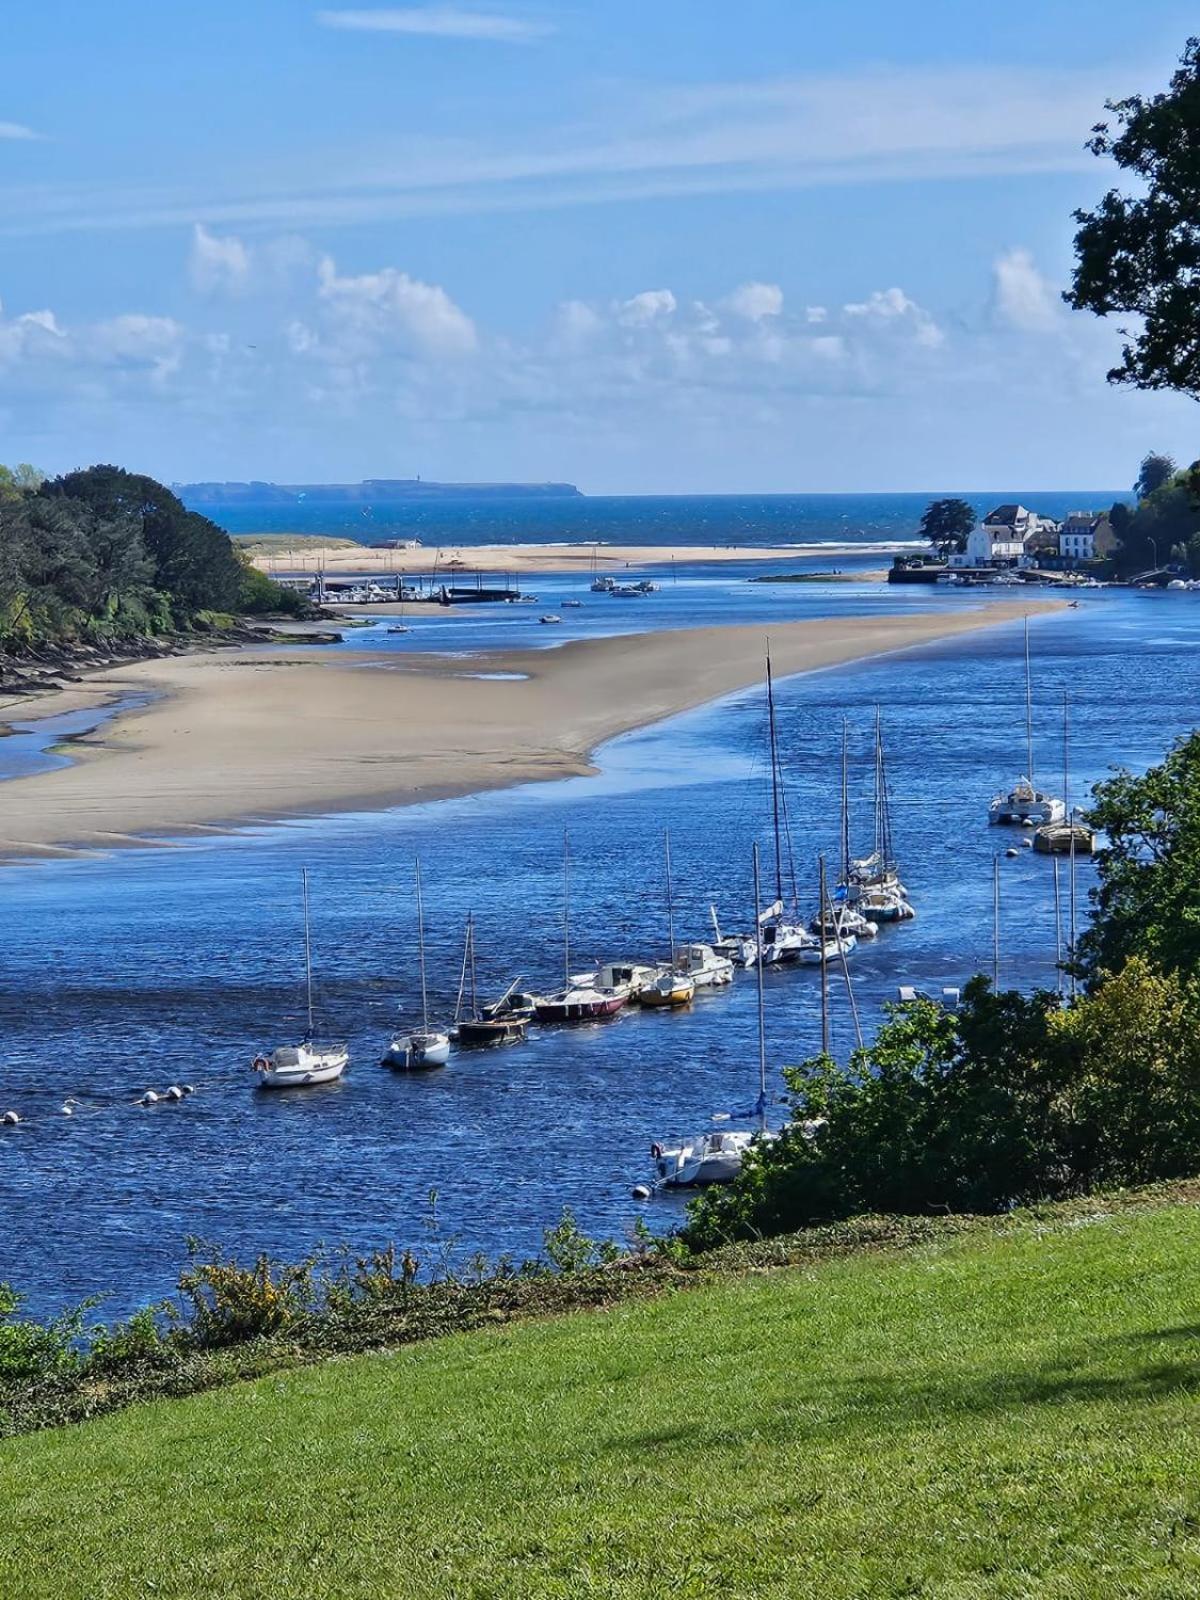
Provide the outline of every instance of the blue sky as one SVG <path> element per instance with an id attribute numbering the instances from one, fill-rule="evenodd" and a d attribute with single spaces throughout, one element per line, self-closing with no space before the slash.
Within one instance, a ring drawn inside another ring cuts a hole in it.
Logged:
<path id="1" fill-rule="evenodd" d="M 1072 208 L 1094 203 L 1113 175 L 1081 148 L 1106 96 L 1162 88 L 1195 18 L 1184 5 L 926 3 L 817 6 L 794 0 L 576 0 L 576 4 L 310 5 L 294 0 L 216 0 L 180 7 L 153 0 L 44 0 L 6 17 L 0 101 L 0 459 L 30 459 L 53 471 L 107 458 L 168 478 L 344 479 L 372 476 L 570 479 L 595 492 L 1121 486 L 1149 447 L 1198 455 L 1193 403 L 1108 389 L 1116 335 L 1058 300 L 1071 262 Z"/>

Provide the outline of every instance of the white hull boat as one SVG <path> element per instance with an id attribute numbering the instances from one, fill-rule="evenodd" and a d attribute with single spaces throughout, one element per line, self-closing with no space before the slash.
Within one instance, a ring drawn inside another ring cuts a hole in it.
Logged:
<path id="1" fill-rule="evenodd" d="M 664 1187 L 695 1187 L 732 1182 L 740 1173 L 745 1153 L 759 1135 L 748 1131 L 712 1131 L 672 1146 L 654 1146 L 652 1153 L 658 1178 Z"/>
<path id="2" fill-rule="evenodd" d="M 437 1031 L 417 1031 L 393 1038 L 382 1060 L 382 1064 L 397 1070 L 411 1071 L 429 1069 L 446 1065 L 449 1059 L 451 1042 L 448 1034 Z"/>
<path id="3" fill-rule="evenodd" d="M 307 1042 L 297 1046 L 284 1046 L 255 1059 L 254 1069 L 258 1077 L 258 1087 L 263 1090 L 313 1086 L 341 1079 L 349 1060 L 349 1052 L 344 1046 L 316 1047 Z"/>
<path id="4" fill-rule="evenodd" d="M 993 825 L 1026 826 L 1047 826 L 1060 824 L 1065 821 L 1066 812 L 1063 800 L 1038 790 L 1026 779 L 1022 778 L 1007 795 L 996 795 L 989 807 L 989 823 Z"/>
<path id="5" fill-rule="evenodd" d="M 712 946 L 705 944 L 689 944 L 681 947 L 676 959 L 676 969 L 690 978 L 696 989 L 721 987 L 733 983 L 734 963 L 730 956 L 719 954 Z"/>
<path id="6" fill-rule="evenodd" d="M 857 942 L 853 936 L 844 934 L 837 937 L 823 939 L 812 935 L 813 943 L 801 952 L 799 959 L 804 965 L 820 965 L 822 961 L 830 963 L 850 954 L 856 948 Z"/>

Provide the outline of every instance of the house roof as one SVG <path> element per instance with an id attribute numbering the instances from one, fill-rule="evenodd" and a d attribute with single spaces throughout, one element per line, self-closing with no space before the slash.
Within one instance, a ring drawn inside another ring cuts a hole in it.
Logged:
<path id="1" fill-rule="evenodd" d="M 997 507 L 984 518 L 985 524 L 994 524 L 1013 525 L 1020 517 L 1026 517 L 1030 514 L 1023 506 L 1013 503 L 1007 503 Z"/>

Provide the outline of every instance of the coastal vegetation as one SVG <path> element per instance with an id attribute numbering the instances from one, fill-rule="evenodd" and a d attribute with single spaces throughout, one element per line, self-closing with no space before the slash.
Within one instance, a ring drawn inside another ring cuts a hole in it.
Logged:
<path id="1" fill-rule="evenodd" d="M 205 517 L 187 510 L 174 494 L 151 478 L 102 465 L 48 480 L 31 467 L 23 466 L 0 473 L 0 651 L 18 654 L 45 644 L 120 642 L 210 627 L 230 615 L 307 612 L 307 603 L 254 569 L 223 531 Z"/>
<path id="2" fill-rule="evenodd" d="M 1098 786 L 1087 822 L 1108 840 L 1098 855 L 1093 922 L 1079 941 L 1073 972 L 1087 990 L 1068 1005 L 1060 992 L 996 992 L 983 976 L 968 983 L 957 1012 L 923 1000 L 896 1005 L 874 1039 L 842 1064 L 822 1054 L 786 1070 L 788 1115 L 779 1137 L 752 1150 L 736 1182 L 694 1200 L 684 1237 L 693 1249 L 789 1231 L 816 1221 L 866 1212 L 1000 1211 L 1012 1206 L 1200 1172 L 1200 941 L 1194 911 L 1200 892 L 1200 734 L 1191 734 L 1141 778 L 1122 771 Z"/>
<path id="3" fill-rule="evenodd" d="M 1157 1600 L 1194 1592 L 1200 1580 L 1191 1426 L 1197 1389 L 1196 1258 L 1200 1229 L 1196 1186 L 1106 1197 L 990 1219 L 873 1220 L 721 1253 L 691 1274 L 661 1261 L 545 1276 L 541 1310 L 589 1305 L 591 1314 L 513 1321 L 496 1291 L 473 1332 L 400 1348 L 411 1334 L 402 1285 L 388 1288 L 371 1309 L 384 1351 L 310 1366 L 295 1326 L 257 1341 L 257 1380 L 3 1444 L 0 1486 L 6 1508 L 0 1587 L 33 1600 L 108 1595 L 371 1596 L 641 1596 L 654 1593 L 845 1597 L 953 1594 L 967 1599 L 1105 1593 Z M 164 1368 L 159 1393 L 180 1393 Z"/>
<path id="4" fill-rule="evenodd" d="M 976 525 L 976 513 L 968 502 L 960 498 L 947 498 L 932 501 L 923 513 L 919 526 L 920 537 L 931 544 L 936 554 L 943 560 L 954 554 L 965 550 L 968 537 Z"/>

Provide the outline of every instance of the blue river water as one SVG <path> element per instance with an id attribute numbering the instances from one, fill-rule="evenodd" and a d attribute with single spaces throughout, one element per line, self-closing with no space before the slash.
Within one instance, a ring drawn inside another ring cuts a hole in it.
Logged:
<path id="1" fill-rule="evenodd" d="M 647 1174 L 650 1139 L 703 1128 L 714 1111 L 748 1107 L 756 1088 L 756 986 L 747 976 L 681 1014 L 625 1013 L 605 1025 L 533 1032 L 527 1045 L 454 1055 L 445 1071 L 405 1080 L 376 1065 L 397 1017 L 412 1019 L 417 991 L 412 860 L 423 861 L 433 1011 L 447 1021 L 457 988 L 464 917 L 476 913 L 482 982 L 497 991 L 519 972 L 534 986 L 554 984 L 562 968 L 562 835 L 570 832 L 573 964 L 664 950 L 663 830 L 671 829 L 678 937 L 705 937 L 713 901 L 725 927 L 750 924 L 750 842 L 770 843 L 763 692 L 756 689 L 610 742 L 597 756 L 602 774 L 388 812 L 318 819 L 158 848 L 16 866 L 0 870 L 0 1102 L 26 1120 L 0 1132 L 1 1276 L 26 1290 L 39 1311 L 104 1291 L 112 1315 L 169 1291 L 188 1235 L 294 1258 L 313 1245 L 412 1243 L 421 1255 L 431 1189 L 443 1228 L 463 1251 L 533 1253 L 566 1204 L 589 1231 L 621 1238 L 639 1213 L 660 1229 L 679 1219 L 677 1201 L 634 1202 L 629 1187 Z M 856 839 L 866 843 L 871 721 L 881 707 L 894 797 L 896 846 L 919 916 L 852 957 L 855 1002 L 869 1032 L 899 983 L 954 984 L 992 963 L 992 862 L 1010 837 L 986 825 L 987 801 L 1024 770 L 1022 630 L 1014 623 L 945 643 L 783 681 L 778 699 L 798 876 L 813 895 L 818 851 L 836 857 L 841 719 L 850 725 Z M 1077 796 L 1118 762 L 1144 768 L 1193 723 L 1200 686 L 1200 602 L 1194 594 L 1083 593 L 1078 608 L 1032 619 L 1039 776 L 1051 782 L 1061 770 L 1061 698 L 1072 697 L 1072 789 Z M 290 1095 L 256 1095 L 247 1063 L 257 1047 L 295 1036 L 302 1024 L 301 867 L 311 871 L 314 949 L 322 1017 L 354 1052 L 344 1083 Z M 1024 850 L 1002 862 L 1001 981 L 1026 987 L 1056 983 L 1053 866 Z M 725 573 L 714 579 L 752 609 L 792 616 L 978 603 L 978 598 L 850 583 L 782 586 L 783 600 Z M 768 973 L 767 1026 L 771 1073 L 814 1052 L 819 1040 L 819 983 L 813 970 Z M 430 619 L 425 641 L 472 652 L 537 636 L 538 624 L 480 611 Z M 707 588 L 685 584 L 633 604 L 641 628 L 709 616 Z M 844 1057 L 855 1041 L 845 986 L 832 984 L 834 1049 Z M 138 1108 L 141 1091 L 187 1081 L 198 1091 L 181 1104 Z M 382 643 L 374 629 L 340 648 Z M 1091 868 L 1079 868 L 1081 908 Z"/>

